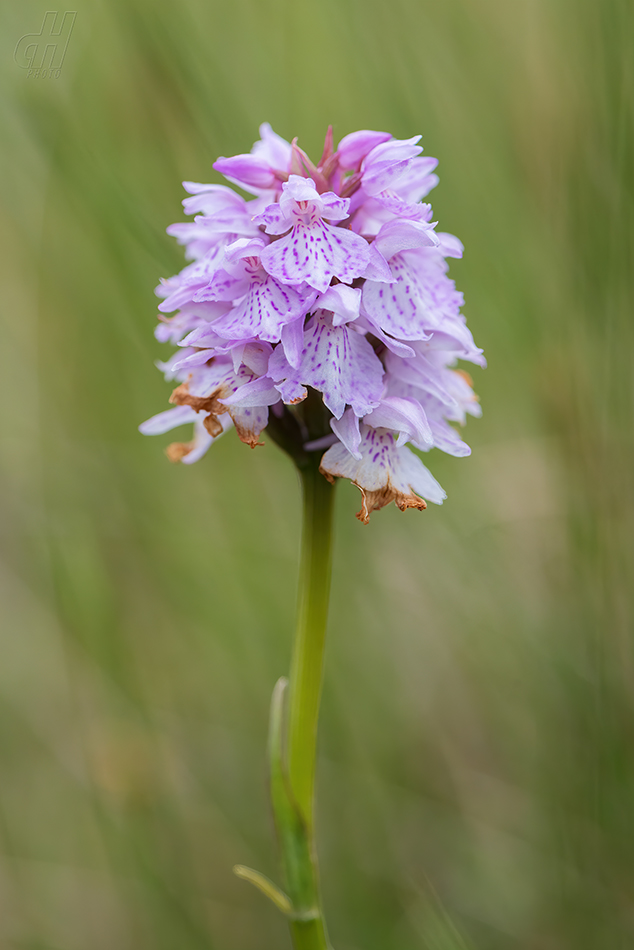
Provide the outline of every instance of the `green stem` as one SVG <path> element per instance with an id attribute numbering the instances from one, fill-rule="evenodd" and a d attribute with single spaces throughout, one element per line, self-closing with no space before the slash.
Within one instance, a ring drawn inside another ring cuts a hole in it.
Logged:
<path id="1" fill-rule="evenodd" d="M 334 488 L 319 472 L 315 461 L 299 467 L 303 492 L 303 527 L 300 566 L 297 626 L 291 662 L 290 686 L 282 679 L 275 690 L 272 707 L 270 741 L 271 791 L 291 912 L 287 914 L 295 950 L 330 950 L 321 903 L 314 833 L 314 794 L 317 730 L 321 689 L 331 570 L 332 532 Z"/>
<path id="2" fill-rule="evenodd" d="M 303 494 L 303 525 L 299 583 L 298 618 L 291 665 L 289 692 L 287 746 L 288 775 L 293 793 L 301 814 L 311 835 L 314 827 L 314 792 L 317 728 L 322 684 L 323 662 L 331 575 L 334 486 L 328 482 L 315 465 L 301 471 Z"/>
<path id="3" fill-rule="evenodd" d="M 314 790 L 317 732 L 331 573 L 334 488 L 318 471 L 318 459 L 302 451 L 293 455 L 301 477 L 303 493 L 303 527 L 299 582 L 298 618 L 291 663 L 290 684 L 284 677 L 277 682 L 272 698 L 268 748 L 271 798 L 283 865 L 286 893 L 258 871 L 239 865 L 233 869 L 239 877 L 249 881 L 273 902 L 288 918 L 295 950 L 330 950 L 321 904 L 318 869 L 314 833 Z"/>

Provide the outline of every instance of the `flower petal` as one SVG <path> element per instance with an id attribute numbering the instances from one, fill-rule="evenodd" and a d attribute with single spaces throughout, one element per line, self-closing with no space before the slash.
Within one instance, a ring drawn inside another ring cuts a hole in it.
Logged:
<path id="1" fill-rule="evenodd" d="M 363 290 L 363 307 L 374 323 L 393 336 L 403 340 L 419 340 L 428 338 L 429 332 L 439 325 L 445 318 L 458 316 L 462 302 L 462 295 L 456 292 L 454 283 L 445 275 L 446 265 L 443 258 L 435 248 L 420 248 L 395 253 L 389 262 L 395 279 L 394 283 L 387 285 L 373 281 L 366 281 Z"/>
<path id="2" fill-rule="evenodd" d="M 138 428 L 141 433 L 145 435 L 154 435 L 163 434 L 168 431 L 181 425 L 191 423 L 196 420 L 197 415 L 196 411 L 189 406 L 183 405 L 165 411 L 155 415 L 141 424 Z"/>
<path id="3" fill-rule="evenodd" d="M 299 222 L 287 236 L 281 238 L 262 250 L 261 260 L 267 272 L 285 284 L 298 284 L 305 281 L 308 285 L 320 291 L 325 291 L 334 276 L 345 283 L 350 283 L 364 271 L 368 264 L 370 255 L 367 242 L 358 235 L 346 229 L 329 225 L 320 219 L 315 224 L 307 225 Z"/>
<path id="4" fill-rule="evenodd" d="M 430 448 L 434 442 L 430 425 L 425 412 L 419 401 L 400 397 L 390 396 L 383 398 L 378 406 L 363 418 L 364 423 L 375 428 L 384 428 L 398 432 L 397 448 L 408 441 L 426 445 Z"/>
<path id="5" fill-rule="evenodd" d="M 291 370 L 278 347 L 269 361 L 269 373 L 275 380 L 292 379 L 303 386 L 310 386 L 323 394 L 324 403 L 337 419 L 341 418 L 347 404 L 352 406 L 357 415 L 363 416 L 379 403 L 383 387 L 383 366 L 369 342 L 352 328 L 345 325 L 334 327 L 329 314 L 324 311 L 318 311 L 305 330 L 303 351 L 299 368 Z"/>
<path id="6" fill-rule="evenodd" d="M 269 275 L 263 274 L 263 279 L 253 280 L 247 293 L 231 310 L 215 322 L 213 328 L 221 336 L 236 340 L 256 337 L 273 343 L 280 340 L 284 325 L 305 313 L 311 299 L 309 295 L 303 295 L 290 286 L 281 284 Z"/>
<path id="7" fill-rule="evenodd" d="M 398 448 L 392 434 L 384 428 L 375 429 L 363 424 L 361 431 L 362 435 L 360 447 L 361 459 L 357 459 L 340 443 L 328 449 L 321 461 L 320 471 L 332 480 L 337 477 L 349 478 L 362 492 L 362 508 L 356 517 L 367 525 L 371 511 L 379 509 L 394 501 L 402 511 L 412 507 L 422 510 L 427 506 L 420 494 L 437 504 L 441 504 L 446 494 L 417 456 L 405 447 Z"/>
<path id="8" fill-rule="evenodd" d="M 355 460 L 361 460 L 362 454 L 359 449 L 361 443 L 360 420 L 351 408 L 348 408 L 339 420 L 332 418 L 330 424 L 332 429 L 341 443 L 342 443 Z"/>
<path id="9" fill-rule="evenodd" d="M 368 130 L 361 130 L 345 136 L 338 145 L 337 151 L 340 167 L 346 170 L 357 170 L 363 158 L 376 146 L 392 139 L 391 133 L 387 133 Z"/>

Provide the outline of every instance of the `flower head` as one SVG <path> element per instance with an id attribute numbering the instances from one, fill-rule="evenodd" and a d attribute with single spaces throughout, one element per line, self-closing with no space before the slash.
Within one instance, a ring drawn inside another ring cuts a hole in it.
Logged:
<path id="1" fill-rule="evenodd" d="M 329 129 L 321 159 L 316 166 L 294 141 L 289 144 L 264 123 L 252 152 L 218 160 L 213 167 L 255 197 L 246 200 L 227 186 L 183 183 L 190 196 L 182 204 L 195 221 L 167 228 L 184 245 L 191 264 L 159 286 L 161 320 L 155 336 L 181 348 L 160 368 L 178 383 L 170 398 L 173 407 L 142 424 L 144 434 L 159 434 L 193 422 L 194 439 L 169 446 L 168 457 L 188 464 L 199 459 L 222 433 L 234 425 L 242 442 L 258 446 L 263 429 L 299 460 L 319 452 L 321 473 L 329 479 L 349 478 L 362 492 L 361 521 L 393 500 L 400 509 L 425 509 L 427 500 L 440 505 L 446 495 L 411 447 L 426 452 L 434 447 L 458 457 L 471 452 L 451 423 L 464 424 L 467 415 L 481 414 L 468 374 L 455 367 L 459 359 L 485 366 L 461 312 L 463 298 L 448 275 L 447 258 L 462 256 L 462 244 L 450 234 L 437 233 L 430 206 L 422 201 L 437 182 L 436 160 L 421 155 L 420 137 L 397 141 L 388 133 L 364 130 L 345 136 L 335 150 Z"/>

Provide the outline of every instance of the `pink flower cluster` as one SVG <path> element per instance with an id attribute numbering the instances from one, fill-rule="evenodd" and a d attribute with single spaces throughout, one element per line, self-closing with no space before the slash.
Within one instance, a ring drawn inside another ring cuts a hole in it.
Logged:
<path id="1" fill-rule="evenodd" d="M 179 384 L 169 398 L 174 407 L 141 424 L 144 434 L 158 434 L 193 422 L 193 440 L 168 446 L 168 457 L 188 463 L 198 460 L 220 434 L 233 425 L 242 441 L 255 447 L 264 428 L 289 451 L 279 432 L 293 431 L 298 455 L 322 454 L 319 467 L 326 478 L 347 477 L 362 491 L 362 508 L 357 517 L 367 523 L 370 513 L 393 501 L 402 509 L 426 507 L 424 499 L 440 504 L 446 494 L 407 443 L 424 452 L 436 447 L 458 457 L 471 452 L 450 423 L 464 423 L 467 415 L 481 415 L 468 375 L 454 366 L 458 359 L 486 365 L 459 310 L 464 300 L 447 274 L 447 258 L 463 255 L 459 239 L 436 231 L 430 205 L 421 201 L 437 183 L 435 159 L 422 157 L 419 136 L 403 141 L 377 131 L 359 131 L 344 137 L 335 151 L 330 129 L 317 166 L 294 142 L 290 145 L 264 123 L 251 153 L 217 160 L 213 168 L 254 197 L 246 200 L 226 185 L 183 183 L 190 196 L 182 204 L 194 222 L 174 224 L 167 230 L 184 246 L 191 264 L 159 286 L 161 318 L 156 338 L 179 345 L 175 355 L 159 367 Z M 305 408 L 318 398 L 319 420 Z"/>

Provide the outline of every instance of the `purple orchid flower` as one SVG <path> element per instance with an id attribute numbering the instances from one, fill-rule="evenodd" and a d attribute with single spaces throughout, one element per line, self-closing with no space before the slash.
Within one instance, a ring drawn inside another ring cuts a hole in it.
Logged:
<path id="1" fill-rule="evenodd" d="M 196 215 L 193 222 L 172 225 L 168 230 L 183 245 L 190 264 L 158 287 L 160 319 L 156 339 L 178 345 L 179 351 L 158 367 L 179 384 L 170 397 L 173 407 L 140 426 L 145 434 L 159 434 L 193 422 L 194 440 L 171 444 L 168 457 L 188 464 L 200 458 L 221 434 L 234 425 L 241 439 L 254 447 L 265 429 L 290 452 L 324 452 L 320 469 L 327 479 L 348 478 L 361 490 L 363 502 L 358 517 L 366 523 L 372 511 L 394 501 L 399 508 L 425 508 L 425 499 L 440 505 L 446 495 L 415 453 L 435 448 L 459 458 L 471 452 L 454 427 L 481 413 L 469 376 L 457 367 L 460 360 L 486 365 L 461 312 L 463 298 L 448 275 L 448 259 L 462 257 L 462 245 L 455 236 L 436 232 L 430 205 L 423 201 L 437 182 L 435 159 L 421 155 L 420 136 L 400 141 L 383 132 L 364 130 L 346 135 L 335 149 L 330 129 L 318 164 L 264 123 L 252 152 L 218 160 L 213 167 L 255 197 L 248 201 L 225 185 L 186 182 L 185 213 Z"/>
<path id="2" fill-rule="evenodd" d="M 284 185 L 279 203 L 270 205 L 253 220 L 263 225 L 267 233 L 273 235 L 284 235 L 262 251 L 262 263 L 269 274 L 286 284 L 305 283 L 319 291 L 325 291 L 334 277 L 348 284 L 364 272 L 370 260 L 370 254 L 367 242 L 353 231 L 333 226 L 348 217 L 349 199 L 342 199 L 331 191 L 320 195 L 311 179 L 292 174 Z"/>

